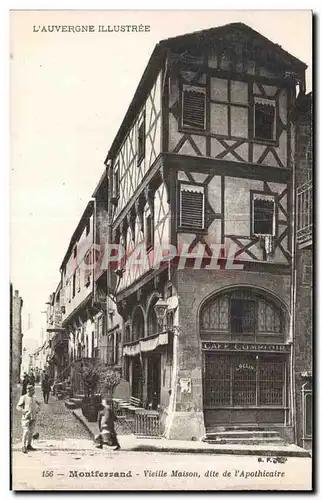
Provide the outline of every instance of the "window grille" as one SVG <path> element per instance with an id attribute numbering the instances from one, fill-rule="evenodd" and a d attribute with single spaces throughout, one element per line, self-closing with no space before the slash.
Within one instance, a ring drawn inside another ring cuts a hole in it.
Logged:
<path id="1" fill-rule="evenodd" d="M 284 360 L 269 360 L 261 359 L 259 367 L 259 401 L 260 405 L 283 405 L 284 374 Z"/>
<path id="2" fill-rule="evenodd" d="M 242 406 L 249 405 L 253 406 L 256 405 L 256 357 L 246 357 L 241 356 L 231 358 L 232 370 L 232 402 L 233 406 Z"/>
<path id="3" fill-rule="evenodd" d="M 207 335 L 211 331 L 228 334 L 270 334 L 281 335 L 285 327 L 282 309 L 277 306 L 272 302 L 259 294 L 240 288 L 216 297 L 206 302 L 202 309 L 200 316 L 200 321 L 201 335 Z"/>
<path id="4" fill-rule="evenodd" d="M 211 406 L 230 406 L 230 394 L 231 390 L 230 383 L 231 381 L 230 356 L 219 355 L 214 358 L 206 357 L 205 374 L 205 382 L 204 386 L 205 392 L 205 404 Z"/>
<path id="5" fill-rule="evenodd" d="M 271 357 L 259 356 L 255 354 L 249 355 L 228 355 L 220 354 L 212 355 L 206 353 L 205 358 L 204 387 L 205 407 L 222 406 L 226 407 L 235 406 L 252 406 L 256 407 L 265 406 L 282 406 L 287 402 L 284 400 L 285 386 L 285 360 Z"/>
<path id="6" fill-rule="evenodd" d="M 254 334 L 256 326 L 256 302 L 253 300 L 232 298 L 230 302 L 230 309 L 231 331 L 233 333 L 250 333 Z"/>

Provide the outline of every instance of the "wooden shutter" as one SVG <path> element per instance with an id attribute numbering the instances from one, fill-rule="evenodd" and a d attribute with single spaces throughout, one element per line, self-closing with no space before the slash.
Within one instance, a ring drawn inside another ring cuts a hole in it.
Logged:
<path id="1" fill-rule="evenodd" d="M 138 133 L 138 163 L 140 163 L 144 157 L 145 155 L 145 115 L 144 115 L 141 122 L 139 126 Z"/>
<path id="2" fill-rule="evenodd" d="M 205 129 L 205 93 L 203 89 L 185 88 L 183 90 L 183 109 L 182 124 L 184 127 L 188 127 L 200 129 Z"/>
<path id="3" fill-rule="evenodd" d="M 153 246 L 153 232 L 152 221 L 152 217 L 150 213 L 146 218 L 146 244 L 147 248 L 151 248 L 149 247 Z"/>
<path id="4" fill-rule="evenodd" d="M 188 227 L 200 229 L 204 229 L 204 188 L 201 186 L 185 185 L 181 185 L 181 207 L 180 219 L 182 227 Z"/>

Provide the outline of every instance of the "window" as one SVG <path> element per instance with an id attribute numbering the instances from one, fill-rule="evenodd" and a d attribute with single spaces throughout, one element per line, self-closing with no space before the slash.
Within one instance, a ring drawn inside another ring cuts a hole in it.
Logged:
<path id="1" fill-rule="evenodd" d="M 121 359 L 121 335 L 118 331 L 115 335 L 115 364 L 119 364 L 119 363 Z"/>
<path id="2" fill-rule="evenodd" d="M 127 381 L 131 380 L 130 379 L 130 361 L 128 357 L 125 357 L 124 360 L 124 379 Z"/>
<path id="3" fill-rule="evenodd" d="M 252 193 L 252 233 L 258 235 L 268 235 L 275 236 L 275 197 L 273 196 L 260 193 Z"/>
<path id="4" fill-rule="evenodd" d="M 206 406 L 276 406 L 282 407 L 286 402 L 285 385 L 286 381 L 285 372 L 285 360 L 280 357 L 269 355 L 245 354 L 235 355 L 218 354 L 214 357 L 207 356 L 205 366 L 205 386 L 204 390 Z"/>
<path id="5" fill-rule="evenodd" d="M 195 129 L 205 130 L 206 126 L 206 93 L 205 88 L 201 87 L 196 87 L 184 85 L 182 92 L 182 126 Z"/>
<path id="6" fill-rule="evenodd" d="M 144 114 L 140 121 L 138 131 L 138 165 L 140 164 L 143 159 L 145 155 L 145 116 Z"/>
<path id="7" fill-rule="evenodd" d="M 90 219 L 88 219 L 86 225 L 86 235 L 87 237 L 90 232 Z"/>
<path id="8" fill-rule="evenodd" d="M 259 98 L 255 97 L 254 102 L 254 138 L 267 141 L 274 141 L 276 138 L 276 120 L 275 105 L 275 101 L 272 100 Z"/>
<path id="9" fill-rule="evenodd" d="M 180 184 L 180 226 L 183 228 L 187 227 L 193 229 L 204 229 L 204 187 L 202 186 L 190 184 Z"/>
<path id="10" fill-rule="evenodd" d="M 75 297 L 76 289 L 76 273 L 73 274 L 72 289 L 72 295 L 73 299 Z"/>
<path id="11" fill-rule="evenodd" d="M 112 334 L 108 337 L 107 348 L 107 361 L 108 365 L 112 365 L 115 363 L 114 348 L 114 334 Z"/>
<path id="12" fill-rule="evenodd" d="M 307 286 L 311 286 L 312 284 L 312 265 L 308 264 L 304 264 L 303 266 L 302 279 L 302 284 Z"/>
<path id="13" fill-rule="evenodd" d="M 231 298 L 230 303 L 230 308 L 231 330 L 232 333 L 255 333 L 256 319 L 256 314 L 257 304 L 255 300 L 243 299 L 235 298 Z"/>
<path id="14" fill-rule="evenodd" d="M 81 279 L 80 266 L 77 270 L 77 291 L 80 292 L 81 286 Z"/>
<path id="15" fill-rule="evenodd" d="M 97 323 L 97 329 L 98 339 L 99 339 L 105 335 L 105 317 L 106 316 L 102 315 L 98 318 Z"/>
<path id="16" fill-rule="evenodd" d="M 128 325 L 126 325 L 125 330 L 125 342 L 130 342 L 131 336 L 130 326 Z"/>
<path id="17" fill-rule="evenodd" d="M 270 300 L 263 296 L 257 294 L 246 289 L 237 289 L 219 296 L 211 300 L 203 307 L 200 318 L 201 335 L 204 335 L 206 340 L 215 332 L 227 335 L 227 339 L 233 339 L 234 334 L 246 334 L 259 336 L 281 336 L 285 330 L 286 326 L 282 310 Z"/>
<path id="18" fill-rule="evenodd" d="M 151 248 L 153 245 L 153 223 L 152 216 L 150 213 L 146 218 L 146 246 L 147 248 Z"/>
<path id="19" fill-rule="evenodd" d="M 117 164 L 113 172 L 113 176 L 112 193 L 112 198 L 117 199 L 119 196 L 119 185 L 120 181 L 119 176 L 119 165 Z"/>

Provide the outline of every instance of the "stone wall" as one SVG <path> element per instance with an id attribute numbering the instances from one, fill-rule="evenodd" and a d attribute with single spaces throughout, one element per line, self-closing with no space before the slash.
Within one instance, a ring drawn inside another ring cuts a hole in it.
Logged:
<path id="1" fill-rule="evenodd" d="M 23 304 L 23 300 L 19 295 L 19 293 L 17 289 L 12 296 L 11 301 L 11 339 L 12 351 L 11 355 L 12 377 L 12 384 L 16 384 L 19 383 L 20 379 L 21 359 L 22 355 L 22 326 L 21 313 Z"/>

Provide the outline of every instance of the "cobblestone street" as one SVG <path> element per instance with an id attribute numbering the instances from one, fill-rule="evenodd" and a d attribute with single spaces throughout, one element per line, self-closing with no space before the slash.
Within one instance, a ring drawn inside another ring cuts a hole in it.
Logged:
<path id="1" fill-rule="evenodd" d="M 82 425 L 75 418 L 69 410 L 67 410 L 63 401 L 58 401 L 51 393 L 48 404 L 44 403 L 40 386 L 36 386 L 36 394 L 37 398 L 41 403 L 41 410 L 38 415 L 36 432 L 39 432 L 39 441 L 45 440 L 82 439 L 87 439 L 91 442 L 90 437 Z M 21 441 L 22 432 L 21 425 L 21 414 L 15 409 L 21 393 L 21 386 L 13 388 L 12 409 L 12 444 L 15 445 Z"/>
<path id="2" fill-rule="evenodd" d="M 121 436 L 121 450 L 116 452 L 106 448 L 100 450 L 96 449 L 92 439 L 83 426 L 65 406 L 63 402 L 51 396 L 48 406 L 43 403 L 40 387 L 36 387 L 36 395 L 42 403 L 36 430 L 40 433 L 39 440 L 33 442 L 38 451 L 23 454 L 20 450 L 21 430 L 20 414 L 15 408 L 21 392 L 21 387 L 15 387 L 12 401 L 13 407 L 12 443 L 13 447 L 12 466 L 12 485 L 14 490 L 163 490 L 206 489 L 210 490 L 251 489 L 267 489 L 267 484 L 273 489 L 309 489 L 311 480 L 311 459 L 291 457 L 279 464 L 259 462 L 258 456 L 243 456 L 213 455 L 167 452 L 136 452 L 124 450 L 123 445 L 127 439 L 137 440 L 134 436 Z M 269 474 L 269 480 L 260 474 Z"/>

